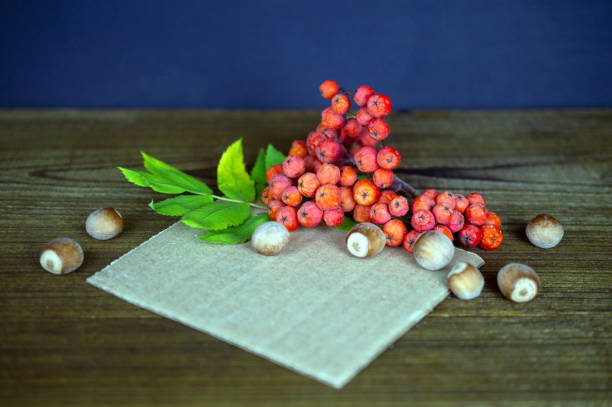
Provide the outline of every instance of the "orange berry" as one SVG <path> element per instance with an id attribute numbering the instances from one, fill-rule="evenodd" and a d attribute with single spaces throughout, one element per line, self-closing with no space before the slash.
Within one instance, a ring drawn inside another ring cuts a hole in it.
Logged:
<path id="1" fill-rule="evenodd" d="M 261 202 L 265 204 L 266 205 L 270 204 L 269 203 L 272 199 L 270 192 L 270 188 L 268 187 L 267 187 L 263 189 L 261 195 Z"/>
<path id="2" fill-rule="evenodd" d="M 316 151 L 316 147 L 323 141 L 327 139 L 325 135 L 320 132 L 316 131 L 318 132 L 311 132 L 308 134 L 306 142 L 308 151 L 310 155 L 314 155 Z"/>
<path id="3" fill-rule="evenodd" d="M 313 198 L 317 189 L 319 188 L 320 184 L 318 177 L 312 172 L 307 172 L 302 175 L 298 180 L 297 185 L 299 192 L 304 196 L 308 198 Z"/>
<path id="4" fill-rule="evenodd" d="M 427 196 L 435 200 L 438 194 L 436 189 L 428 189 L 422 193 L 422 196 Z"/>
<path id="5" fill-rule="evenodd" d="M 351 188 L 342 186 L 340 189 L 340 206 L 344 212 L 350 212 L 354 209 L 356 204 L 353 197 L 353 192 Z"/>
<path id="6" fill-rule="evenodd" d="M 327 99 L 331 99 L 332 97 L 338 93 L 339 87 L 338 83 L 332 80 L 325 80 L 325 81 L 321 83 L 319 89 L 323 98 Z"/>
<path id="7" fill-rule="evenodd" d="M 363 206 L 369 206 L 377 202 L 380 195 L 380 191 L 378 187 L 371 181 L 367 179 L 363 179 L 356 182 L 353 187 L 353 197 L 356 203 Z"/>
<path id="8" fill-rule="evenodd" d="M 341 175 L 340 169 L 335 165 L 328 163 L 323 163 L 319 168 L 316 173 L 319 180 L 320 184 L 336 184 L 340 181 Z"/>
<path id="9" fill-rule="evenodd" d="M 349 187 L 353 186 L 356 181 L 358 176 L 355 167 L 349 166 L 343 166 L 341 169 L 340 183 L 342 186 Z"/>
<path id="10" fill-rule="evenodd" d="M 444 191 L 436 196 L 435 201 L 436 199 L 436 204 L 446 204 L 451 210 L 455 208 L 456 204 L 456 199 L 455 194 L 449 191 Z"/>
<path id="11" fill-rule="evenodd" d="M 298 188 L 294 186 L 289 186 L 283 190 L 282 194 L 281 199 L 283 203 L 289 206 L 295 207 L 299 205 L 302 200 L 302 196 L 298 190 Z"/>
<path id="12" fill-rule="evenodd" d="M 273 220 L 276 220 L 276 216 L 279 209 L 284 206 L 282 202 L 278 200 L 271 200 L 268 205 L 269 208 L 268 213 L 269 218 Z"/>
<path id="13" fill-rule="evenodd" d="M 371 206 L 370 214 L 370 218 L 373 223 L 380 225 L 387 223 L 391 219 L 391 215 L 386 204 L 377 203 Z"/>
<path id="14" fill-rule="evenodd" d="M 280 200 L 282 197 L 282 193 L 287 187 L 292 185 L 292 181 L 284 175 L 275 175 L 269 183 L 270 193 L 273 199 Z"/>
<path id="15" fill-rule="evenodd" d="M 332 102 L 331 105 L 334 112 L 339 114 L 343 114 L 347 113 L 350 108 L 351 103 L 347 96 L 343 94 L 337 94 L 332 98 Z"/>
<path id="16" fill-rule="evenodd" d="M 470 193 L 466 197 L 470 203 L 470 204 L 479 203 L 483 205 L 484 206 L 486 206 L 486 203 L 482 195 L 478 193 Z"/>
<path id="17" fill-rule="evenodd" d="M 416 240 L 420 233 L 415 230 L 411 230 L 411 231 L 407 233 L 404 239 L 403 246 L 405 250 L 409 253 L 413 253 L 413 247 Z"/>
<path id="18" fill-rule="evenodd" d="M 370 214 L 371 206 L 365 206 L 357 204 L 354 208 L 353 213 L 353 219 L 357 222 L 363 223 L 366 222 L 370 222 Z"/>
<path id="19" fill-rule="evenodd" d="M 338 226 L 342 224 L 344 220 L 344 211 L 340 208 L 334 208 L 336 209 L 325 210 L 323 215 L 323 219 L 326 225 L 331 226 Z"/>
<path id="20" fill-rule="evenodd" d="M 480 247 L 486 250 L 494 250 L 498 248 L 502 244 L 503 240 L 503 235 L 500 229 L 492 225 L 485 225 L 480 228 L 482 235 L 482 239 L 480 242 Z"/>
<path id="21" fill-rule="evenodd" d="M 414 213 L 420 210 L 431 210 L 435 204 L 435 200 L 429 196 L 423 194 L 423 195 L 418 196 L 413 200 L 412 207 L 412 212 Z"/>
<path id="22" fill-rule="evenodd" d="M 378 168 L 373 175 L 373 180 L 376 185 L 382 189 L 390 187 L 393 181 L 394 175 L 392 170 L 382 168 Z"/>
<path id="23" fill-rule="evenodd" d="M 463 213 L 465 210 L 470 204 L 469 200 L 464 196 L 460 194 L 455 194 L 456 202 L 456 204 L 455 209 L 460 212 Z"/>
<path id="24" fill-rule="evenodd" d="M 269 184 L 274 176 L 283 174 L 282 168 L 282 164 L 278 164 L 272 166 L 267 169 L 266 174 L 266 182 Z"/>
<path id="25" fill-rule="evenodd" d="M 288 155 L 294 155 L 299 157 L 304 158 L 308 155 L 308 150 L 306 142 L 301 140 L 295 140 L 292 144 L 290 151 L 289 151 Z"/>
<path id="26" fill-rule="evenodd" d="M 433 207 L 432 212 L 434 214 L 436 222 L 442 225 L 447 225 L 450 223 L 451 217 L 453 213 L 453 209 L 449 206 L 448 206 L 447 202 L 443 202 L 437 204 Z"/>
<path id="27" fill-rule="evenodd" d="M 378 200 L 377 203 L 388 204 L 394 199 L 398 196 L 394 191 L 390 190 L 384 190 L 383 192 L 382 190 Z"/>
<path id="28" fill-rule="evenodd" d="M 484 205 L 477 203 L 469 205 L 465 212 L 465 216 L 470 223 L 474 225 L 479 226 L 484 225 L 487 219 L 488 212 Z"/>
<path id="29" fill-rule="evenodd" d="M 297 213 L 296 209 L 290 206 L 282 206 L 276 214 L 276 222 L 277 222 L 285 226 L 289 232 L 296 230 L 299 226 L 297 218 Z"/>
<path id="30" fill-rule="evenodd" d="M 329 184 L 325 184 L 318 188 L 315 194 L 315 201 L 317 205 L 323 211 L 340 207 L 340 192 L 339 188 L 335 185 Z"/>
<path id="31" fill-rule="evenodd" d="M 485 222 L 485 225 L 491 225 L 496 227 L 497 229 L 501 229 L 502 222 L 500 217 L 494 212 L 488 212 L 487 218 Z"/>
<path id="32" fill-rule="evenodd" d="M 433 230 L 441 233 L 448 237 L 451 241 L 451 242 L 454 241 L 454 237 L 451 231 L 447 226 L 441 225 L 436 225 Z"/>
<path id="33" fill-rule="evenodd" d="M 404 241 L 405 236 L 407 232 L 406 226 L 401 220 L 397 219 L 392 219 L 387 222 L 383 225 L 382 229 L 386 236 L 387 242 L 386 241 L 387 246 L 394 247 L 401 245 Z"/>

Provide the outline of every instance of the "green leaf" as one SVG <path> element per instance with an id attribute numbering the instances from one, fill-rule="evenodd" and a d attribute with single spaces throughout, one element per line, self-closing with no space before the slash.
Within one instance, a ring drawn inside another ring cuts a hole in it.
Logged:
<path id="1" fill-rule="evenodd" d="M 258 199 L 261 195 L 261 193 L 267 184 L 266 177 L 265 158 L 266 152 L 262 147 L 259 152 L 254 165 L 251 172 L 251 179 L 255 182 L 255 186 L 256 192 L 255 199 Z"/>
<path id="2" fill-rule="evenodd" d="M 176 197 L 167 199 L 156 203 L 152 201 L 149 206 L 159 214 L 170 216 L 182 216 L 206 204 L 213 202 L 212 196 L 188 195 L 181 195 Z"/>
<path id="3" fill-rule="evenodd" d="M 175 188 L 166 188 L 162 187 L 163 190 L 159 190 L 150 185 L 153 189 L 159 192 L 170 193 L 181 193 L 186 191 L 198 194 L 212 194 L 213 191 L 203 182 L 191 176 L 186 174 L 175 168 L 141 151 L 144 161 L 144 166 L 155 178 L 154 184 L 169 187 L 171 186 Z M 165 192 L 168 191 L 179 191 L 177 192 Z"/>
<path id="4" fill-rule="evenodd" d="M 248 203 L 237 203 L 216 201 L 205 205 L 186 214 L 182 217 L 181 221 L 189 226 L 197 228 L 201 228 L 209 230 L 221 230 L 231 226 L 237 226 L 246 220 L 250 213 L 250 207 Z"/>
<path id="5" fill-rule="evenodd" d="M 148 187 L 149 183 L 144 176 L 147 172 L 140 171 L 136 171 L 128 169 L 121 167 L 117 167 L 123 174 L 126 179 L 130 182 L 142 187 Z"/>
<path id="6" fill-rule="evenodd" d="M 337 229 L 345 231 L 349 231 L 351 228 L 357 224 L 356 220 L 355 222 L 351 217 L 345 215 L 342 225 L 336 226 Z"/>
<path id="7" fill-rule="evenodd" d="M 249 240 L 255 228 L 259 225 L 269 220 L 267 213 L 258 213 L 256 214 L 251 214 L 247 220 L 238 226 L 228 228 L 223 230 L 215 231 L 207 231 L 200 236 L 200 240 L 210 243 L 225 244 L 236 244 L 245 242 Z"/>
<path id="8" fill-rule="evenodd" d="M 146 181 L 149 187 L 153 189 L 154 191 L 167 194 L 178 194 L 186 191 L 181 187 L 176 185 L 170 181 L 162 177 L 144 172 L 142 172 L 142 176 Z"/>
<path id="9" fill-rule="evenodd" d="M 280 164 L 284 161 L 285 157 L 285 155 L 281 153 L 281 152 L 277 150 L 270 143 L 267 147 L 267 149 L 265 159 L 265 165 L 266 169 L 267 169 L 274 165 Z"/>
<path id="10" fill-rule="evenodd" d="M 255 197 L 255 192 L 254 183 L 251 179 L 246 170 L 244 162 L 242 144 L 242 139 L 239 139 L 227 148 L 220 159 L 217 170 L 217 176 L 218 188 L 229 198 L 248 201 L 253 201 Z"/>

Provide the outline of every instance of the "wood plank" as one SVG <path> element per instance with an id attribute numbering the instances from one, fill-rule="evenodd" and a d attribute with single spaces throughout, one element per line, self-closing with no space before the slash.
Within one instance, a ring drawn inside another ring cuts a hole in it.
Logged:
<path id="1" fill-rule="evenodd" d="M 0 396 L 6 405 L 139 405 L 370 406 L 380 405 L 479 406 L 600 406 L 609 404 L 611 393 L 610 363 L 612 302 L 612 246 L 610 239 L 612 216 L 612 110 L 579 110 L 497 111 L 421 111 L 394 113 L 389 119 L 392 132 L 389 142 L 404 156 L 399 173 L 418 188 L 450 189 L 457 192 L 482 191 L 489 207 L 502 217 L 505 242 L 493 253 L 475 249 L 488 263 L 483 267 L 486 283 L 482 296 L 468 303 L 450 297 L 339 392 L 203 334 L 130 305 L 84 283 L 86 278 L 125 252 L 175 221 L 155 214 L 145 206 L 156 194 L 126 183 L 115 167 L 141 168 L 140 149 L 215 184 L 215 165 L 226 145 L 243 136 L 247 162 L 252 163 L 259 148 L 270 142 L 285 152 L 293 139 L 302 138 L 318 123 L 317 111 L 276 111 L 0 110 L 0 203 L 6 210 L 1 218 L 0 287 L 2 329 L 0 333 Z M 510 260 L 528 263 L 539 272 L 544 289 L 534 302 L 519 305 L 506 301 L 495 288 L 496 271 Z M 71 236 L 83 244 L 87 261 L 79 271 L 62 278 L 43 272 L 37 263 L 39 248 L 55 236 Z M 103 205 L 119 208 L 126 220 L 126 230 L 119 238 L 106 242 L 94 241 L 83 231 L 87 213 Z M 563 221 L 567 235 L 558 247 L 547 251 L 531 246 L 524 236 L 525 222 L 544 211 Z"/>

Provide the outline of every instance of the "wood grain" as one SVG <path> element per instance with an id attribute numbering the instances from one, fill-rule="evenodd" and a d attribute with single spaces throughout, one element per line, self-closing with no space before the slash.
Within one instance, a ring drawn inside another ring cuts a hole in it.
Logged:
<path id="1" fill-rule="evenodd" d="M 86 278 L 125 252 L 171 224 L 175 220 L 154 214 L 145 204 L 158 195 L 125 182 L 115 167 L 141 168 L 140 149 L 215 184 L 215 165 L 226 145 L 243 136 L 247 162 L 253 163 L 258 148 L 270 143 L 286 151 L 293 139 L 302 138 L 317 124 L 317 111 L 146 111 L 0 110 L 0 202 L 5 211 L 0 220 L 2 247 L 0 265 L 0 397 L 3 405 L 48 405 L 301 406 L 375 406 L 384 405 L 455 406 L 605 406 L 611 401 L 612 246 L 610 239 L 612 216 L 612 110 L 492 111 L 418 111 L 393 114 L 389 120 L 392 131 L 390 142 L 403 154 L 400 174 L 418 188 L 450 189 L 459 192 L 480 191 L 503 220 L 504 245 L 493 253 L 476 250 L 485 260 L 486 287 L 480 297 L 467 303 L 450 297 L 339 392 L 213 338 L 119 300 L 85 283 Z M 494 284 L 497 270 L 509 261 L 529 263 L 541 276 L 544 291 L 530 304 L 514 304 L 504 300 Z M 80 241 L 86 253 L 86 263 L 76 273 L 59 277 L 44 272 L 37 263 L 39 251 L 49 239 L 64 235 Z M 524 237 L 524 227 L 531 217 L 543 212 L 553 215 L 563 222 L 567 235 L 558 247 L 548 250 L 534 248 Z M 126 220 L 126 229 L 120 237 L 104 242 L 88 238 L 83 225 L 88 212 L 103 206 L 118 207 Z"/>

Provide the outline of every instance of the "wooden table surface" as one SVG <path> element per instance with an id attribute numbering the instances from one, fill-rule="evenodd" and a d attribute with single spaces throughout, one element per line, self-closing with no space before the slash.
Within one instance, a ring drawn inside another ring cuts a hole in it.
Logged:
<path id="1" fill-rule="evenodd" d="M 484 259 L 485 288 L 479 298 L 466 302 L 450 297 L 373 362 L 342 390 L 335 390 L 212 337 L 132 305 L 87 284 L 84 280 L 118 257 L 175 221 L 155 214 L 146 205 L 157 193 L 128 184 L 115 167 L 141 168 L 140 149 L 215 184 L 215 166 L 226 145 L 243 136 L 247 163 L 253 164 L 257 150 L 269 142 L 285 152 L 293 139 L 302 139 L 317 124 L 317 111 L 81 111 L 67 110 L 42 111 L 0 110 L 0 189 L 2 244 L 0 267 L 0 399 L 5 406 L 48 405 L 297 406 L 364 406 L 395 405 L 442 406 L 604 406 L 611 401 L 612 232 L 612 110 L 482 111 L 417 111 L 393 114 L 389 119 L 392 133 L 389 143 L 402 152 L 401 177 L 420 188 L 484 193 L 488 206 L 502 216 L 505 240 L 501 248 L 492 252 L 475 249 Z M 504 299 L 496 288 L 496 271 L 507 262 L 526 262 L 539 273 L 544 289 L 531 303 L 515 304 Z M 37 254 L 47 241 L 60 235 L 80 241 L 87 255 L 82 269 L 59 277 L 42 271 Z M 108 241 L 94 241 L 84 231 L 84 220 L 91 210 L 109 205 L 120 209 L 128 225 L 121 237 Z M 528 219 L 542 212 L 552 214 L 564 224 L 566 235 L 559 246 L 548 251 L 531 246 L 523 234 Z"/>

